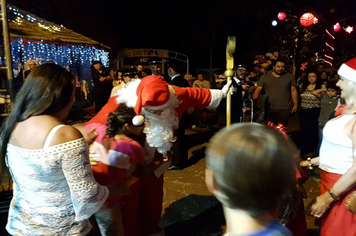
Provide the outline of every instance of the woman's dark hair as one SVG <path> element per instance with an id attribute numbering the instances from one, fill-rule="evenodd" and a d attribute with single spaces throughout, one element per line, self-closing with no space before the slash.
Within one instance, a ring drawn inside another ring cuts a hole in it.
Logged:
<path id="1" fill-rule="evenodd" d="M 106 131 L 106 135 L 110 137 L 111 138 L 115 136 L 117 134 L 122 134 L 123 132 L 123 128 L 125 124 L 132 124 L 132 120 L 135 115 L 136 117 L 136 114 L 132 108 L 127 107 L 127 105 L 123 103 L 121 103 L 116 110 L 108 115 L 107 127 Z"/>
<path id="2" fill-rule="evenodd" d="M 74 77 L 72 74 L 62 67 L 51 63 L 47 63 L 37 67 L 30 73 L 22 87 L 19 91 L 17 95 L 13 106 L 11 112 L 0 129 L 0 133 L 1 137 L 0 142 L 1 151 L 0 155 L 2 168 L 4 169 L 5 165 L 5 159 L 7 148 L 7 143 L 8 143 L 12 132 L 17 123 L 25 120 L 32 116 L 47 115 L 51 115 L 62 110 L 64 108 L 70 103 L 74 89 L 75 81 Z"/>
<path id="3" fill-rule="evenodd" d="M 308 78 L 309 74 L 313 73 L 315 74 L 317 78 L 315 87 L 315 91 L 316 89 L 320 89 L 323 81 L 321 79 L 320 75 L 317 71 L 311 70 L 309 71 L 307 71 L 307 76 L 303 82 L 302 86 L 301 87 L 300 93 L 303 93 L 307 88 L 310 83 Z"/>
<path id="4" fill-rule="evenodd" d="M 325 73 L 326 75 L 326 79 L 325 79 L 326 81 L 328 77 L 328 73 L 326 71 L 322 71 L 320 74 L 320 79 L 321 77 L 321 75 Z"/>
<path id="5" fill-rule="evenodd" d="M 243 123 L 233 125 L 220 131 L 211 139 L 206 152 L 207 164 L 207 168 L 212 170 L 214 179 L 223 196 L 216 195 L 221 202 L 226 206 L 233 209 L 239 209 L 247 211 L 253 218 L 264 212 L 276 211 L 278 209 L 283 209 L 283 215 L 280 217 L 287 217 L 298 203 L 297 198 L 294 197 L 296 192 L 295 164 L 294 155 L 297 151 L 293 143 L 285 136 L 276 129 L 263 125 L 255 123 Z"/>

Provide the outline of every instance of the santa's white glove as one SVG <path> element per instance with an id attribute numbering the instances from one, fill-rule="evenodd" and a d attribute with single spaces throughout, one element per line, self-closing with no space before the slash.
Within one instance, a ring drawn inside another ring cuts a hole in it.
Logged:
<path id="1" fill-rule="evenodd" d="M 225 84 L 221 90 L 223 93 L 223 94 L 224 99 L 227 95 L 227 94 L 229 91 L 230 85 L 231 87 L 232 80 L 228 81 L 226 85 Z"/>

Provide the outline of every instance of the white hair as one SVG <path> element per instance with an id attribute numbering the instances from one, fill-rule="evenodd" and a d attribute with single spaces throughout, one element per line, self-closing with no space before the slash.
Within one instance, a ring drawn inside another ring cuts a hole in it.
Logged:
<path id="1" fill-rule="evenodd" d="M 141 81 L 141 79 L 132 79 L 131 81 L 126 84 L 126 86 L 118 90 L 116 95 L 119 95 L 118 99 L 117 97 L 117 102 L 120 103 L 124 103 L 129 107 L 134 108 L 136 104 L 137 100 L 136 90 L 139 85 Z"/>
<path id="2" fill-rule="evenodd" d="M 344 112 L 347 114 L 355 114 L 356 110 L 356 83 L 352 81 L 346 79 L 342 77 L 348 84 L 347 87 L 347 89 L 343 90 L 342 93 L 342 97 L 345 99 L 346 105 L 344 108 Z"/>

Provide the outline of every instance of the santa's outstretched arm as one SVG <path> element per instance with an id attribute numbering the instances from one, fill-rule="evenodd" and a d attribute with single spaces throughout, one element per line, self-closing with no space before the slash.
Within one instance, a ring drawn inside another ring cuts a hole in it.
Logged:
<path id="1" fill-rule="evenodd" d="M 194 107 L 199 108 L 206 107 L 212 109 L 217 107 L 220 103 L 223 98 L 225 98 L 229 90 L 231 84 L 231 80 L 229 84 L 228 82 L 221 90 L 217 89 L 209 89 L 191 88 L 189 87 L 183 88 L 172 86 L 176 94 L 178 99 L 181 103 L 177 110 L 185 110 L 190 107 Z"/>

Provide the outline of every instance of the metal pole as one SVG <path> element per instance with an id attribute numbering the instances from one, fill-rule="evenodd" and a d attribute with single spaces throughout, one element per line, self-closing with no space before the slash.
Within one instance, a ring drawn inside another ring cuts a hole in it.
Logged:
<path id="1" fill-rule="evenodd" d="M 10 98 L 12 104 L 14 100 L 13 79 L 12 60 L 11 52 L 10 37 L 8 24 L 7 17 L 7 7 L 6 0 L 1 0 L 2 23 L 3 31 L 4 44 L 6 60 L 7 71 L 8 85 L 8 90 L 10 94 Z"/>
<path id="2" fill-rule="evenodd" d="M 234 65 L 234 61 L 233 54 L 235 51 L 236 41 L 236 37 L 234 36 L 229 36 L 227 41 L 226 52 L 227 66 L 227 70 L 225 71 L 225 75 L 227 78 L 227 83 L 231 80 L 234 74 L 233 69 Z M 229 127 L 231 123 L 231 96 L 230 89 L 227 95 L 226 100 L 227 105 L 226 106 L 226 127 Z"/>
<path id="3" fill-rule="evenodd" d="M 189 73 L 189 59 L 187 57 L 187 73 Z"/>

